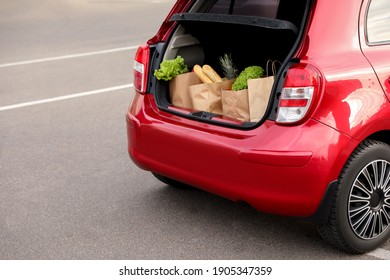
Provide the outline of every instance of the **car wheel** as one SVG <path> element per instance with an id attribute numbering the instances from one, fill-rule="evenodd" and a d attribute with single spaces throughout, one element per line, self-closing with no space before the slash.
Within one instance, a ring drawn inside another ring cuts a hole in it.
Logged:
<path id="1" fill-rule="evenodd" d="M 339 177 L 336 193 L 333 199 L 331 213 L 327 223 L 319 227 L 319 231 L 324 240 L 332 244 L 342 250 L 353 253 L 364 253 L 375 249 L 388 240 L 390 236 L 390 146 L 382 142 L 370 140 L 366 140 L 358 146 L 349 159 L 343 169 Z"/>
<path id="2" fill-rule="evenodd" d="M 187 189 L 194 188 L 191 186 L 186 184 L 175 180 L 158 174 L 153 172 L 151 173 L 160 181 L 168 185 L 176 188 Z"/>

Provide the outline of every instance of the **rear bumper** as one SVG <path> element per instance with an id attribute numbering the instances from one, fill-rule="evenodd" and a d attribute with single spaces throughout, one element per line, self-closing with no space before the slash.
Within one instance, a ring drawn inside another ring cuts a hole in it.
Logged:
<path id="1" fill-rule="evenodd" d="M 152 95 L 141 95 L 137 94 L 127 114 L 128 151 L 131 158 L 139 167 L 186 183 L 235 201 L 245 201 L 260 211 L 274 214 L 305 217 L 313 215 L 319 207 L 330 182 L 337 180 L 338 175 L 355 144 L 351 139 L 335 130 L 311 119 L 301 126 L 287 127 L 268 121 L 258 128 L 248 131 L 243 131 L 215 126 L 169 115 L 160 111 L 155 107 Z"/>

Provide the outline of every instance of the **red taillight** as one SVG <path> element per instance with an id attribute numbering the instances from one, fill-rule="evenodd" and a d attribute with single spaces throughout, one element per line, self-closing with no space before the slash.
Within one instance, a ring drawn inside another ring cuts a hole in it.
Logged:
<path id="1" fill-rule="evenodd" d="M 308 102 L 308 100 L 306 99 L 284 99 L 280 101 L 279 106 L 282 107 L 303 107 L 307 106 Z"/>
<path id="2" fill-rule="evenodd" d="M 320 74 L 314 67 L 306 64 L 298 64 L 292 66 L 287 72 L 283 88 L 280 96 L 276 122 L 283 124 L 289 124 L 301 121 L 307 114 L 314 99 L 318 93 L 320 81 Z"/>
<path id="3" fill-rule="evenodd" d="M 135 56 L 134 65 L 134 88 L 141 93 L 145 93 L 146 91 L 147 84 L 148 80 L 148 68 L 150 57 L 150 49 L 148 45 L 141 45 L 138 49 Z"/>

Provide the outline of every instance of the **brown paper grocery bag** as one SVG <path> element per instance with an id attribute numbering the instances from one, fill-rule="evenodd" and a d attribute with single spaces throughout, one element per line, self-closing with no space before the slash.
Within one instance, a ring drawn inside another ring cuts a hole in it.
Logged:
<path id="1" fill-rule="evenodd" d="M 222 97 L 223 115 L 227 117 L 235 119 L 246 122 L 250 120 L 249 109 L 248 94 L 248 90 L 246 89 L 235 91 L 228 89 L 222 89 Z"/>
<path id="2" fill-rule="evenodd" d="M 171 103 L 176 106 L 186 108 L 192 108 L 192 104 L 191 99 L 189 95 L 189 87 L 193 85 L 200 84 L 201 82 L 197 75 L 192 72 L 188 72 L 190 73 L 181 74 L 170 80 L 169 84 L 169 88 Z"/>
<path id="3" fill-rule="evenodd" d="M 248 94 L 250 117 L 250 122 L 256 122 L 260 121 L 263 117 L 267 108 L 269 101 L 270 96 L 274 82 L 274 78 L 277 72 L 277 64 L 281 65 L 280 61 L 268 59 L 266 66 L 266 76 L 261 78 L 248 80 Z M 269 75 L 271 71 L 273 75 Z"/>
<path id="4" fill-rule="evenodd" d="M 266 71 L 266 76 L 261 78 L 253 79 L 248 79 L 248 89 L 239 91 L 223 90 L 222 95 L 223 115 L 242 121 L 258 122 L 263 118 L 269 102 L 271 92 L 274 82 L 274 78 L 276 74 L 277 70 L 276 64 L 281 64 L 278 60 L 267 60 Z M 272 76 L 267 75 L 271 68 Z"/>
<path id="5" fill-rule="evenodd" d="M 248 80 L 248 89 L 238 91 L 226 90 L 222 90 L 222 97 L 223 115 L 228 117 L 247 122 L 248 121 L 257 122 L 263 117 L 265 112 L 268 105 L 270 95 L 274 80 L 273 76 L 264 78 L 252 79 Z"/>
<path id="6" fill-rule="evenodd" d="M 248 92 L 249 114 L 249 118 L 251 122 L 258 122 L 264 115 L 269 102 L 270 94 L 273 86 L 274 80 L 274 76 L 271 76 L 263 78 L 253 79 L 248 80 Z"/>
<path id="7" fill-rule="evenodd" d="M 227 80 L 222 82 L 208 83 L 203 83 L 195 85 L 189 87 L 189 95 L 191 99 L 192 104 L 192 108 L 196 110 L 209 112 L 221 115 L 223 114 L 221 97 L 222 87 L 230 87 L 233 82 L 232 80 Z"/>

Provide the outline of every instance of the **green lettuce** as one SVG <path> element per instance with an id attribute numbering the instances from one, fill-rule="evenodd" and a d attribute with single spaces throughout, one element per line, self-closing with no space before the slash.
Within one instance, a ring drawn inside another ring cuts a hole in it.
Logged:
<path id="1" fill-rule="evenodd" d="M 258 66 L 250 66 L 246 68 L 239 74 L 239 75 L 235 81 L 232 86 L 232 90 L 236 91 L 246 89 L 248 88 L 248 83 L 246 82 L 250 79 L 254 79 L 262 77 L 264 74 L 264 70 L 262 67 Z"/>
<path id="2" fill-rule="evenodd" d="M 188 72 L 188 68 L 186 64 L 184 63 L 184 59 L 180 56 L 178 56 L 174 59 L 168 60 L 164 60 L 160 65 L 159 69 L 154 71 L 154 76 L 159 80 L 169 81 L 178 75 L 181 74 Z"/>

